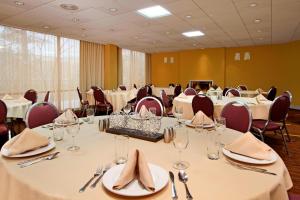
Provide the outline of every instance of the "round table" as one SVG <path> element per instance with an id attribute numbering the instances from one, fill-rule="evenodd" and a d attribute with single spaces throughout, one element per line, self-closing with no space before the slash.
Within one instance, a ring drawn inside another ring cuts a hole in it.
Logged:
<path id="1" fill-rule="evenodd" d="M 2 101 L 6 104 L 7 110 L 7 118 L 22 118 L 24 119 L 26 114 L 28 110 L 32 104 L 32 102 L 24 99 L 15 99 L 13 100 L 4 100 Z"/>
<path id="2" fill-rule="evenodd" d="M 255 119 L 268 119 L 269 114 L 269 110 L 272 103 L 272 101 L 267 101 L 259 103 L 257 102 L 256 98 L 242 97 L 222 97 L 222 100 L 217 100 L 217 96 L 211 96 L 211 98 L 214 104 L 214 116 L 215 118 L 219 117 L 224 106 L 228 103 L 234 101 L 239 101 L 244 103 L 247 104 L 252 114 L 252 118 Z M 192 100 L 194 96 L 187 96 L 184 98 L 182 98 L 178 96 L 173 101 L 173 111 L 174 111 L 176 107 L 183 110 L 183 114 L 182 118 L 187 119 L 192 119 L 194 115 L 192 107 Z"/>
<path id="3" fill-rule="evenodd" d="M 62 142 L 57 142 L 55 151 L 60 151 L 58 158 L 50 161 L 44 161 L 26 168 L 20 168 L 16 165 L 21 159 L 11 159 L 0 157 L 0 199 L 11 200 L 31 199 L 56 200 L 71 200 L 128 199 L 124 197 L 115 195 L 109 192 L 100 184 L 94 189 L 89 188 L 83 193 L 78 192 L 79 188 L 91 177 L 99 165 L 105 165 L 112 162 L 114 157 L 114 135 L 98 131 L 97 123 L 93 124 L 85 124 L 81 125 L 79 134 L 76 138 L 76 143 L 81 149 L 77 152 L 70 152 L 65 149 L 71 145 L 71 139 L 67 134 Z M 182 158 L 190 163 L 190 167 L 186 171 L 189 176 L 188 186 L 195 200 L 203 199 L 208 200 L 222 199 L 223 200 L 288 200 L 287 190 L 293 187 L 289 173 L 280 157 L 274 164 L 262 166 L 259 166 L 273 172 L 277 173 L 277 176 L 270 175 L 244 170 L 238 169 L 227 162 L 224 156 L 217 160 L 209 160 L 206 155 L 206 145 L 208 141 L 207 135 L 195 132 L 193 128 L 186 128 L 189 133 L 190 142 L 188 147 L 182 154 Z M 129 146 L 131 150 L 138 148 L 143 151 L 148 162 L 161 166 L 168 171 L 170 170 L 177 174 L 177 170 L 173 169 L 172 165 L 178 158 L 178 154 L 172 143 L 167 144 L 162 141 L 155 143 L 137 139 L 130 138 Z M 171 184 L 167 184 L 166 188 L 156 194 L 146 197 L 142 197 L 137 199 L 162 200 L 171 199 Z M 243 133 L 227 129 L 222 134 L 222 139 L 225 144 L 231 142 Z M 178 179 L 176 174 L 175 178 L 176 186 L 179 199 L 185 199 L 185 191 L 184 186 Z M 171 126 L 175 123 L 175 118 L 162 118 L 162 127 Z M 35 130 L 41 134 L 48 136 L 52 136 L 52 131 L 44 128 L 36 128 Z"/>

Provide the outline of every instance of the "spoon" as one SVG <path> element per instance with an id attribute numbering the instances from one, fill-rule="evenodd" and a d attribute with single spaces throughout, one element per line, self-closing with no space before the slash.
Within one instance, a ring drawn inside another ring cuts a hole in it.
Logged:
<path id="1" fill-rule="evenodd" d="M 178 174 L 179 180 L 184 183 L 186 192 L 186 199 L 191 200 L 193 199 L 192 195 L 190 193 L 186 183 L 187 183 L 188 179 L 188 177 L 185 171 L 181 170 L 180 170 Z"/>

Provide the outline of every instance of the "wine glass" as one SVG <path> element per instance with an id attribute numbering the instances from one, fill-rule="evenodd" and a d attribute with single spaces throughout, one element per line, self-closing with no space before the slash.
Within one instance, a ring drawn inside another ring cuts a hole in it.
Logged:
<path id="1" fill-rule="evenodd" d="M 176 106 L 174 106 L 174 110 L 173 114 L 176 118 L 177 120 L 177 126 L 180 127 L 181 125 L 181 121 L 180 121 L 182 117 L 183 113 L 183 109 Z"/>
<path id="2" fill-rule="evenodd" d="M 126 112 L 124 113 L 128 115 L 131 111 L 131 106 L 128 102 L 125 107 L 124 106 L 123 111 Z"/>
<path id="3" fill-rule="evenodd" d="M 182 170 L 186 169 L 189 167 L 189 163 L 185 161 L 182 161 L 181 156 L 182 151 L 186 149 L 189 143 L 189 140 L 188 131 L 186 128 L 183 127 L 175 129 L 174 133 L 173 142 L 174 147 L 178 150 L 179 154 L 179 160 L 175 162 L 173 166 L 175 169 Z"/>
<path id="4" fill-rule="evenodd" d="M 68 134 L 71 135 L 72 139 L 72 146 L 68 147 L 67 150 L 72 151 L 76 151 L 80 149 L 80 147 L 75 145 L 75 137 L 79 132 L 80 127 L 79 122 L 77 119 L 76 121 L 67 125 L 65 129 Z"/>

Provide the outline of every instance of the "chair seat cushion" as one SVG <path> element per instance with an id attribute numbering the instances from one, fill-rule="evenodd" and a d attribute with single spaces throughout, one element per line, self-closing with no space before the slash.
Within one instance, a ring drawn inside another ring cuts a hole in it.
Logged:
<path id="1" fill-rule="evenodd" d="M 6 125 L 4 124 L 0 124 L 0 135 L 4 135 L 8 134 L 8 129 Z"/>
<path id="2" fill-rule="evenodd" d="M 252 127 L 258 129 L 263 130 L 267 121 L 268 120 L 253 120 L 252 123 Z M 265 130 L 268 131 L 270 131 L 279 130 L 281 126 L 278 124 L 274 122 L 272 122 L 270 121 L 267 126 Z"/>

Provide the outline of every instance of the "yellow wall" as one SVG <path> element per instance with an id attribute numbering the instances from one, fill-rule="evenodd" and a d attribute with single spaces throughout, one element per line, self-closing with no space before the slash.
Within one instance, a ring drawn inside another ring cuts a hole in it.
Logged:
<path id="1" fill-rule="evenodd" d="M 104 58 L 104 89 L 115 89 L 117 88 L 118 76 L 118 48 L 116 45 L 108 44 L 109 45 L 105 45 Z"/>
<path id="2" fill-rule="evenodd" d="M 212 79 L 218 85 L 222 87 L 227 86 L 235 87 L 240 84 L 246 84 L 250 89 L 254 90 L 260 87 L 266 91 L 273 85 L 278 88 L 278 95 L 286 90 L 290 90 L 293 95 L 293 105 L 300 105 L 300 91 L 298 87 L 298 78 L 300 74 L 300 41 L 296 41 L 288 44 L 271 45 L 236 48 L 222 48 L 184 51 L 164 53 L 155 53 L 151 55 L 152 71 L 152 78 L 151 82 L 155 85 L 160 86 L 167 86 L 170 82 L 182 84 L 185 87 L 189 80 L 198 79 Z M 164 64 L 163 57 L 175 57 L 175 64 Z M 246 51 L 251 53 L 251 60 L 247 61 L 243 61 L 243 56 Z M 234 54 L 237 52 L 241 53 L 241 61 L 234 61 Z"/>

